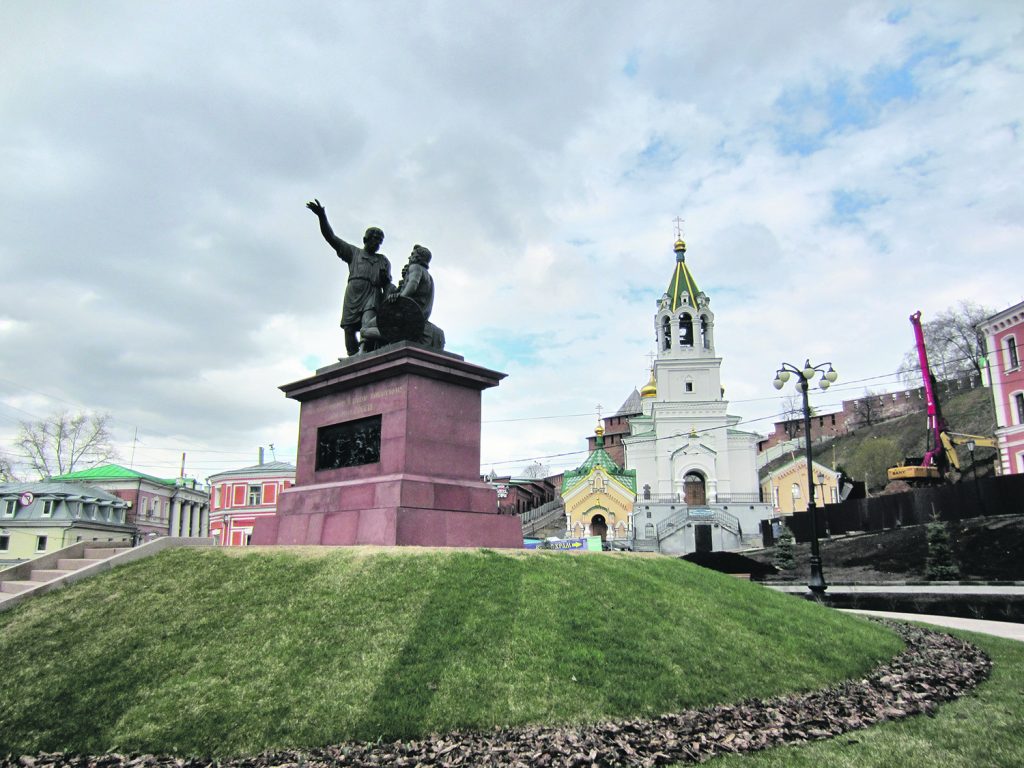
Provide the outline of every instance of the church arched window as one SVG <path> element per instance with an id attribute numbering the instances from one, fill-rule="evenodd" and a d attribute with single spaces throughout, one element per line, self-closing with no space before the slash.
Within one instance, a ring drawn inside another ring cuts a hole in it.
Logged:
<path id="1" fill-rule="evenodd" d="M 704 349 L 710 349 L 710 336 L 708 319 L 706 315 L 700 315 L 700 330 L 702 345 Z"/>
<path id="2" fill-rule="evenodd" d="M 662 322 L 662 349 L 666 351 L 670 349 L 671 341 L 671 325 L 669 316 L 664 316 Z"/>
<path id="3" fill-rule="evenodd" d="M 691 315 L 687 313 L 682 313 L 679 317 L 679 345 L 682 347 L 693 347 L 693 321 Z"/>

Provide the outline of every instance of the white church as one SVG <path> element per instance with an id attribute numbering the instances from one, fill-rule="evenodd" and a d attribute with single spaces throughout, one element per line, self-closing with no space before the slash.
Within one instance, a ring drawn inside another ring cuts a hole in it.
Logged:
<path id="1" fill-rule="evenodd" d="M 760 543 L 760 521 L 774 516 L 771 503 L 761 502 L 755 457 L 758 434 L 737 429 L 741 417 L 729 415 L 720 376 L 721 358 L 717 356 L 714 339 L 715 318 L 708 295 L 700 291 L 686 262 L 686 245 L 681 238 L 675 244 L 676 263 L 667 293 L 658 301 L 655 323 L 658 349 L 649 383 L 640 390 L 639 414 L 628 417 L 629 431 L 622 436 L 626 470 L 636 470 L 637 497 L 630 526 L 636 550 L 671 554 L 742 549 Z"/>

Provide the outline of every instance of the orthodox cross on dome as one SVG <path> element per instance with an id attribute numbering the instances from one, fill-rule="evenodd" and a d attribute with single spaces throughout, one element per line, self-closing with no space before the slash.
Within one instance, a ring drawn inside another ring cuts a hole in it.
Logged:
<path id="1" fill-rule="evenodd" d="M 596 408 L 597 418 L 599 423 L 601 422 L 602 412 L 602 408 L 601 404 L 597 404 Z"/>
<path id="2" fill-rule="evenodd" d="M 656 353 L 652 351 L 647 354 L 646 356 L 649 360 L 648 370 L 653 370 L 654 366 L 654 361 L 656 357 Z"/>
<path id="3" fill-rule="evenodd" d="M 678 216 L 673 220 L 675 227 L 675 234 L 677 239 L 681 239 L 683 235 L 683 228 L 682 226 L 685 220 Z"/>

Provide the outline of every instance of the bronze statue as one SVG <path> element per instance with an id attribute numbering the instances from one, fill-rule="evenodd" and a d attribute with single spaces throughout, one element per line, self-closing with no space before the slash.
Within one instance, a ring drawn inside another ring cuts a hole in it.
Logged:
<path id="1" fill-rule="evenodd" d="M 318 218 L 322 235 L 338 256 L 350 266 L 340 325 L 344 329 L 346 350 L 349 356 L 374 348 L 380 336 L 377 330 L 377 311 L 385 292 L 391 287 L 390 263 L 384 255 L 378 252 L 385 235 L 378 227 L 369 227 L 364 234 L 363 249 L 350 244 L 335 235 L 328 221 L 324 207 L 319 200 L 315 199 L 306 205 Z"/>
<path id="2" fill-rule="evenodd" d="M 418 244 L 413 247 L 408 263 L 402 269 L 402 277 L 395 293 L 390 294 L 386 300 L 392 302 L 400 296 L 411 298 L 419 307 L 423 315 L 424 321 L 428 321 L 432 310 L 434 295 L 434 286 L 432 277 L 429 273 L 429 264 L 432 257 L 430 250 Z"/>
<path id="3" fill-rule="evenodd" d="M 430 250 L 418 244 L 413 247 L 407 264 L 402 268 L 402 277 L 397 288 L 389 292 L 381 308 L 380 334 L 388 341 L 409 340 L 440 350 L 444 349 L 444 334 L 440 328 L 429 322 L 434 300 L 434 283 L 429 271 L 431 256 Z"/>

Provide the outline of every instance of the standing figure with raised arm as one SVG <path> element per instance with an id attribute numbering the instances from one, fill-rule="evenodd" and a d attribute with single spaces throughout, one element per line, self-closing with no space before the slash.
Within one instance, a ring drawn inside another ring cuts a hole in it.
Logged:
<path id="1" fill-rule="evenodd" d="M 379 336 L 377 332 L 377 310 L 385 291 L 391 284 L 390 263 L 384 255 L 378 252 L 385 235 L 378 227 L 370 227 L 365 231 L 362 249 L 349 243 L 335 235 L 328 221 L 324 206 L 316 199 L 306 205 L 318 218 L 322 235 L 339 257 L 349 265 L 349 272 L 340 324 L 344 331 L 346 350 L 349 356 L 372 349 Z"/>

